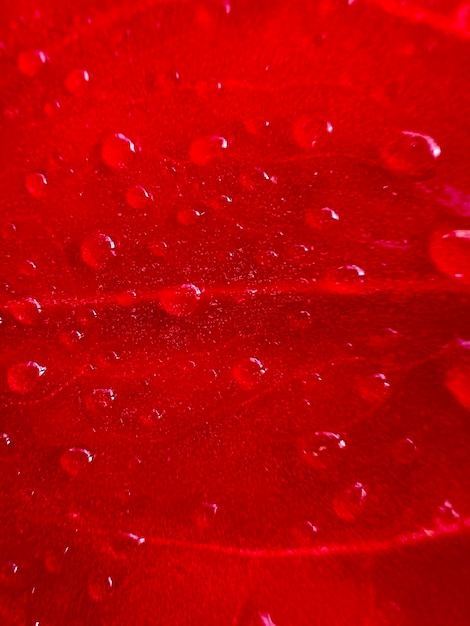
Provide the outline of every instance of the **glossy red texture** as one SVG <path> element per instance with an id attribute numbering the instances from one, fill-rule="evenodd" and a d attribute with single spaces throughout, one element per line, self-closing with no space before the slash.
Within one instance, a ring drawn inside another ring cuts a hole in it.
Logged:
<path id="1" fill-rule="evenodd" d="M 469 623 L 470 541 L 470 351 L 469 4 L 448 1 L 340 0 L 297 1 L 199 0 L 190 1 L 22 0 L 1 5 L 0 35 L 1 189 L 0 238 L 0 465 L 0 622 L 8 626 L 175 626 L 463 626 Z"/>

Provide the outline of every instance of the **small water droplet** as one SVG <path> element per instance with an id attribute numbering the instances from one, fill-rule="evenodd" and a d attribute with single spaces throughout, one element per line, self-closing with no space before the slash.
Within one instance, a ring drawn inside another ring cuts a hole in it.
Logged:
<path id="1" fill-rule="evenodd" d="M 180 224 L 184 226 L 189 226 L 194 225 L 199 222 L 203 214 L 199 210 L 193 209 L 184 209 L 177 212 L 177 219 Z"/>
<path id="2" fill-rule="evenodd" d="M 51 100 L 51 101 L 45 103 L 44 106 L 44 113 L 49 116 L 52 116 L 59 112 L 61 108 L 61 105 L 59 101 L 55 100 Z"/>
<path id="3" fill-rule="evenodd" d="M 69 547 L 67 546 L 63 548 L 58 550 L 48 550 L 44 556 L 44 564 L 47 571 L 52 574 L 60 574 L 62 571 L 67 557 L 70 551 Z"/>
<path id="4" fill-rule="evenodd" d="M 40 50 L 27 50 L 20 53 L 17 60 L 17 65 L 20 72 L 26 76 L 33 77 L 37 75 L 41 69 L 47 62 L 49 60 L 46 54 Z"/>
<path id="5" fill-rule="evenodd" d="M 229 145 L 227 140 L 223 137 L 214 135 L 212 136 L 200 137 L 192 142 L 190 149 L 190 158 L 193 163 L 202 166 L 206 165 L 216 158 L 221 158 Z"/>
<path id="6" fill-rule="evenodd" d="M 398 134 L 383 147 L 381 153 L 382 164 L 384 168 L 393 173 L 419 179 L 426 178 L 434 173 L 437 161 L 441 153 L 441 149 L 433 138 L 427 135 L 408 131 L 403 131 Z"/>
<path id="7" fill-rule="evenodd" d="M 390 384 L 386 377 L 383 373 L 376 373 L 371 375 L 362 377 L 358 380 L 358 389 L 362 398 L 367 401 L 374 404 L 381 403 L 389 397 L 391 391 Z"/>
<path id="8" fill-rule="evenodd" d="M 134 549 L 144 545 L 146 543 L 146 539 L 144 537 L 128 532 L 119 532 L 113 541 L 112 545 L 115 552 L 120 553 L 127 552 Z"/>
<path id="9" fill-rule="evenodd" d="M 354 282 L 360 281 L 364 279 L 365 275 L 365 271 L 357 265 L 352 264 L 348 265 L 344 265 L 329 271 L 326 280 L 338 284 Z"/>
<path id="10" fill-rule="evenodd" d="M 106 413 L 112 410 L 116 397 L 114 390 L 111 388 L 107 388 L 103 389 L 94 389 L 89 395 L 85 397 L 85 407 L 93 414 L 98 415 Z"/>
<path id="11" fill-rule="evenodd" d="M 22 394 L 26 394 L 35 390 L 41 377 L 46 373 L 46 367 L 40 365 L 34 361 L 30 361 L 28 362 L 15 364 L 8 369 L 7 378 L 8 385 L 11 391 Z"/>
<path id="12" fill-rule="evenodd" d="M 363 485 L 359 482 L 344 491 L 335 498 L 334 507 L 336 513 L 340 519 L 350 522 L 355 520 L 362 511 L 366 503 L 367 493 Z"/>
<path id="13" fill-rule="evenodd" d="M 65 87 L 71 94 L 75 95 L 79 95 L 84 93 L 88 86 L 90 81 L 90 76 L 87 70 L 79 69 L 75 69 L 70 72 L 66 78 L 65 83 Z"/>
<path id="14" fill-rule="evenodd" d="M 90 574 L 88 581 L 88 594 L 92 601 L 97 602 L 102 602 L 111 596 L 114 589 L 114 581 L 110 576 L 102 572 L 97 572 Z"/>
<path id="15" fill-rule="evenodd" d="M 110 236 L 102 233 L 98 233 L 89 236 L 84 239 L 81 245 L 81 258 L 88 266 L 95 270 L 99 270 L 105 268 L 108 263 L 116 256 L 116 244 Z"/>
<path id="16" fill-rule="evenodd" d="M 60 461 L 61 466 L 64 471 L 71 476 L 76 476 L 84 471 L 89 464 L 93 461 L 93 456 L 87 449 L 72 447 L 62 454 Z"/>
<path id="17" fill-rule="evenodd" d="M 240 183 L 244 188 L 250 191 L 254 191 L 262 185 L 273 184 L 277 184 L 277 177 L 271 176 L 265 171 L 262 168 L 256 167 L 241 172 L 239 177 Z"/>
<path id="18" fill-rule="evenodd" d="M 164 241 L 159 241 L 152 243 L 149 245 L 149 249 L 154 256 L 157 257 L 162 258 L 166 256 L 168 252 L 169 247 L 167 243 Z"/>
<path id="19" fill-rule="evenodd" d="M 16 321 L 24 325 L 34 325 L 39 321 L 42 310 L 40 303 L 35 298 L 24 298 L 26 299 L 11 302 L 7 305 L 9 311 Z"/>
<path id="20" fill-rule="evenodd" d="M 61 332 L 59 338 L 61 343 L 69 349 L 74 350 L 81 343 L 84 338 L 84 334 L 76 329 L 72 329 L 65 331 Z"/>
<path id="21" fill-rule="evenodd" d="M 1 433 L 0 436 L 0 455 L 2 455 L 6 453 L 11 447 L 11 440 L 8 434 L 6 433 Z"/>
<path id="22" fill-rule="evenodd" d="M 330 121 L 315 119 L 305 115 L 299 118 L 294 122 L 293 129 L 294 137 L 299 146 L 305 149 L 311 149 L 315 147 L 317 143 L 323 140 L 333 133 L 333 127 Z"/>
<path id="23" fill-rule="evenodd" d="M 133 141 L 121 133 L 118 133 L 107 136 L 104 140 L 101 147 L 101 157 L 103 162 L 110 168 L 121 169 L 128 167 L 135 157 L 137 150 Z"/>
<path id="24" fill-rule="evenodd" d="M 438 507 L 435 517 L 435 521 L 438 527 L 447 529 L 454 528 L 458 526 L 460 522 L 460 517 L 459 513 L 455 510 L 452 504 L 447 499 L 443 504 Z"/>
<path id="25" fill-rule="evenodd" d="M 44 197 L 46 193 L 48 182 L 46 176 L 42 173 L 38 172 L 34 172 L 26 175 L 25 180 L 25 186 L 30 195 L 36 199 L 40 199 Z"/>
<path id="26" fill-rule="evenodd" d="M 267 370 L 261 360 L 255 357 L 248 357 L 242 359 L 235 363 L 232 369 L 233 376 L 236 382 L 245 390 L 249 390 L 257 386 L 262 382 Z"/>
<path id="27" fill-rule="evenodd" d="M 36 273 L 37 267 L 33 260 L 26 260 L 19 263 L 18 268 L 18 274 L 26 278 L 33 278 Z"/>
<path id="28" fill-rule="evenodd" d="M 327 431 L 317 431 L 310 436 L 302 439 L 300 446 L 302 460 L 309 466 L 314 468 L 323 470 L 336 468 L 341 457 L 342 452 L 346 447 L 346 443 L 341 435 Z"/>
<path id="29" fill-rule="evenodd" d="M 159 306 L 167 313 L 177 316 L 184 316 L 189 315 L 195 312 L 200 302 L 202 293 L 200 289 L 193 284 L 183 284 L 172 288 L 164 288 L 159 293 Z"/>
<path id="30" fill-rule="evenodd" d="M 435 264 L 440 271 L 450 277 L 465 283 L 470 282 L 470 230 L 464 229 L 446 231 L 438 231 L 431 237 L 430 248 L 431 256 Z"/>
<path id="31" fill-rule="evenodd" d="M 323 208 L 316 210 L 309 211 L 306 215 L 306 221 L 307 225 L 313 228 L 318 229 L 324 229 L 333 226 L 339 222 L 339 217 L 338 213 L 334 210 L 328 207 L 323 207 Z"/>
<path id="32" fill-rule="evenodd" d="M 139 185 L 128 188 L 126 195 L 126 200 L 129 206 L 136 209 L 145 209 L 149 205 L 152 200 L 151 194 L 143 187 Z"/>
<path id="33" fill-rule="evenodd" d="M 408 438 L 404 438 L 395 442 L 393 449 L 393 456 L 397 461 L 406 465 L 413 463 L 416 458 L 417 454 L 417 447 L 415 443 L 412 439 Z"/>

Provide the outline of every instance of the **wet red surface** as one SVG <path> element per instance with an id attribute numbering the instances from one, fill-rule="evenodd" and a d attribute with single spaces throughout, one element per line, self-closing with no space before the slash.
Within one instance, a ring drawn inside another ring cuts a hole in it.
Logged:
<path id="1" fill-rule="evenodd" d="M 5 625 L 90 625 L 385 626 L 462 626 L 468 623 L 470 479 L 470 238 L 468 40 L 468 7 L 458 3 L 326 0 L 321 2 L 116 2 L 25 1 L 3 7 L 0 29 L 1 190 L 0 466 L 0 615 Z"/>

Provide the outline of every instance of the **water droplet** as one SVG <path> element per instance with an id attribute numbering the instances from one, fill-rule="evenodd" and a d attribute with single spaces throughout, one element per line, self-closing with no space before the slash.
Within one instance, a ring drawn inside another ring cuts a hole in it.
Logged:
<path id="1" fill-rule="evenodd" d="M 33 77 L 37 75 L 43 66 L 47 63 L 48 59 L 47 55 L 43 51 L 37 50 L 27 50 L 20 53 L 17 60 L 17 65 L 20 72 L 26 76 Z"/>
<path id="2" fill-rule="evenodd" d="M 408 176 L 415 178 L 426 178 L 434 173 L 437 160 L 441 153 L 441 149 L 433 138 L 427 135 L 414 132 L 404 131 L 398 134 L 382 148 L 381 155 L 383 167 L 389 171 L 396 174 Z"/>
<path id="3" fill-rule="evenodd" d="M 135 144 L 127 137 L 121 133 L 118 133 L 107 136 L 104 140 L 101 147 L 101 157 L 104 163 L 111 168 L 120 169 L 126 168 L 130 165 L 136 154 L 137 150 Z"/>
<path id="4" fill-rule="evenodd" d="M 153 243 L 149 245 L 149 249 L 153 255 L 157 257 L 162 258 L 166 256 L 168 252 L 168 244 L 164 241 L 159 241 Z"/>
<path id="5" fill-rule="evenodd" d="M 11 302 L 7 305 L 9 311 L 16 321 L 25 325 L 33 325 L 37 323 L 40 318 L 42 310 L 40 303 L 35 298 L 26 298 L 23 300 Z"/>
<path id="6" fill-rule="evenodd" d="M 48 182 L 45 175 L 38 172 L 26 174 L 25 181 L 25 186 L 30 195 L 35 198 L 40 199 L 44 197 L 47 189 Z"/>
<path id="7" fill-rule="evenodd" d="M 324 229 L 337 224 L 339 220 L 339 216 L 337 212 L 330 208 L 325 207 L 318 210 L 314 210 L 310 211 L 306 214 L 306 221 L 307 225 L 313 228 L 318 229 Z"/>
<path id="8" fill-rule="evenodd" d="M 87 449 L 72 447 L 62 454 L 60 461 L 61 466 L 64 471 L 71 476 L 76 476 L 85 470 L 88 465 L 93 461 L 93 456 Z"/>
<path id="9" fill-rule="evenodd" d="M 304 115 L 295 121 L 293 127 L 293 132 L 295 140 L 299 146 L 305 149 L 311 149 L 315 147 L 318 142 L 323 140 L 333 133 L 333 125 L 328 121 L 316 119 Z"/>
<path id="10" fill-rule="evenodd" d="M 233 376 L 237 383 L 245 390 L 249 390 L 257 386 L 262 382 L 267 370 L 260 359 L 253 357 L 247 357 L 235 363 L 232 369 Z"/>
<path id="11" fill-rule="evenodd" d="M 86 90 L 88 86 L 90 81 L 90 77 L 89 73 L 85 70 L 81 69 L 75 69 L 69 73 L 65 81 L 65 87 L 70 93 L 74 95 L 78 95 L 82 94 Z"/>
<path id="12" fill-rule="evenodd" d="M 129 532 L 119 532 L 113 541 L 113 547 L 114 551 L 120 553 L 129 551 L 134 549 L 145 544 L 147 540 L 143 537 Z"/>
<path id="13" fill-rule="evenodd" d="M 46 367 L 40 365 L 34 361 L 30 361 L 28 362 L 15 364 L 8 369 L 7 378 L 8 385 L 11 391 L 18 393 L 25 394 L 29 393 L 35 390 L 41 377 L 46 373 Z"/>
<path id="14" fill-rule="evenodd" d="M 52 574 L 59 574 L 62 572 L 65 562 L 70 550 L 68 546 L 58 550 L 48 550 L 44 556 L 44 564 L 47 571 Z"/>
<path id="15" fill-rule="evenodd" d="M 363 269 L 356 265 L 351 264 L 349 265 L 344 265 L 329 271 L 327 275 L 327 280 L 334 283 L 339 284 L 345 283 L 356 282 L 364 279 L 365 273 Z"/>
<path id="16" fill-rule="evenodd" d="M 335 511 L 339 518 L 345 521 L 354 521 L 364 508 L 366 501 L 367 493 L 364 487 L 361 483 L 357 482 L 351 487 L 344 491 L 335 498 L 334 505 Z"/>
<path id="17" fill-rule="evenodd" d="M 92 601 L 97 602 L 102 602 L 109 598 L 114 589 L 114 582 L 111 577 L 102 572 L 95 572 L 90 575 L 88 581 L 88 594 Z"/>
<path id="18" fill-rule="evenodd" d="M 92 414 L 98 415 L 107 413 L 113 409 L 114 402 L 116 397 L 113 389 L 109 388 L 105 389 L 94 389 L 89 395 L 85 397 L 85 405 Z"/>
<path id="19" fill-rule="evenodd" d="M 138 185 L 129 188 L 126 193 L 126 200 L 129 206 L 136 209 L 145 209 L 149 205 L 152 200 L 152 197 L 148 191 L 143 187 Z"/>
<path id="20" fill-rule="evenodd" d="M 430 250 L 431 256 L 435 264 L 440 271 L 450 277 L 466 283 L 470 281 L 470 230 L 460 229 L 461 230 L 439 231 L 432 236 L 430 244 Z"/>
<path id="21" fill-rule="evenodd" d="M 84 338 L 84 334 L 75 328 L 70 330 L 64 331 L 60 334 L 60 342 L 69 349 L 72 350 L 76 348 L 80 344 Z"/>
<path id="22" fill-rule="evenodd" d="M 18 585 L 20 582 L 20 575 L 21 573 L 19 565 L 13 561 L 5 561 L 0 567 L 0 582 L 5 585 L 9 586 L 9 587 Z"/>
<path id="23" fill-rule="evenodd" d="M 300 446 L 302 459 L 307 465 L 316 469 L 323 469 L 321 470 L 336 468 L 341 457 L 342 452 L 346 447 L 346 443 L 341 435 L 327 431 L 318 431 L 312 435 L 303 439 Z"/>
<path id="24" fill-rule="evenodd" d="M 224 137 L 212 135 L 214 136 L 201 137 L 193 141 L 190 148 L 190 158 L 193 163 L 202 166 L 206 165 L 216 158 L 222 157 L 229 144 L 227 140 Z"/>
<path id="25" fill-rule="evenodd" d="M 196 524 L 200 530 L 204 530 L 210 527 L 213 523 L 218 511 L 218 504 L 212 503 L 204 502 L 201 507 L 197 510 L 196 515 Z"/>
<path id="26" fill-rule="evenodd" d="M 81 256 L 83 261 L 90 267 L 95 270 L 103 269 L 116 255 L 116 244 L 110 236 L 102 233 L 98 233 L 89 236 L 83 240 L 81 247 Z"/>
<path id="27" fill-rule="evenodd" d="M 435 521 L 438 527 L 450 529 L 458 526 L 460 521 L 460 517 L 459 513 L 455 510 L 453 506 L 450 502 L 446 500 L 443 504 L 438 507 L 435 517 Z"/>
<path id="28" fill-rule="evenodd" d="M 177 212 L 177 219 L 180 224 L 184 226 L 189 226 L 194 225 L 200 220 L 203 215 L 204 214 L 195 209 L 184 209 Z"/>
<path id="29" fill-rule="evenodd" d="M 453 395 L 456 400 L 464 407 L 470 411 L 470 363 L 463 361 L 462 362 L 451 367 L 447 372 L 445 382 L 448 389 Z"/>
<path id="30" fill-rule="evenodd" d="M 412 439 L 408 438 L 404 438 L 394 443 L 393 449 L 393 453 L 394 457 L 397 461 L 406 465 L 411 464 L 416 459 L 417 453 L 417 447 L 415 443 Z"/>
<path id="31" fill-rule="evenodd" d="M 4 454 L 10 449 L 11 445 L 11 440 L 8 434 L 6 433 L 1 433 L 0 436 L 0 455 Z"/>
<path id="32" fill-rule="evenodd" d="M 273 184 L 277 184 L 277 180 L 275 176 L 270 176 L 267 172 L 262 169 L 258 167 L 242 171 L 239 177 L 240 183 L 246 190 L 252 191 L 256 190 L 260 185 Z"/>
<path id="33" fill-rule="evenodd" d="M 51 116 L 52 116 L 59 112 L 61 108 L 61 105 L 59 101 L 55 100 L 51 100 L 50 102 L 46 102 L 44 106 L 44 111 L 46 115 Z"/>
<path id="34" fill-rule="evenodd" d="M 200 289 L 193 284 L 184 284 L 170 288 L 165 288 L 160 291 L 159 296 L 159 305 L 164 311 L 172 315 L 179 316 L 184 316 L 189 315 L 195 312 L 200 302 L 202 293 Z"/>
<path id="35" fill-rule="evenodd" d="M 18 264 L 18 274 L 26 278 L 32 278 L 36 273 L 37 267 L 33 260 L 25 260 Z"/>
<path id="36" fill-rule="evenodd" d="M 131 307 L 135 305 L 137 300 L 137 293 L 132 290 L 126 290 L 115 295 L 117 304 L 124 307 Z"/>
<path id="37" fill-rule="evenodd" d="M 358 380 L 358 389 L 360 394 L 363 399 L 371 403 L 377 404 L 382 402 L 388 398 L 391 392 L 390 385 L 386 377 L 383 373 L 377 373 L 363 377 Z"/>

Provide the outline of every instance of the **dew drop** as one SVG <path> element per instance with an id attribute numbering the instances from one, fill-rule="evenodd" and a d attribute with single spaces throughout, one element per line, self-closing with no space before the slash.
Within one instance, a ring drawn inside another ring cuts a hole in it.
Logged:
<path id="1" fill-rule="evenodd" d="M 40 379 L 46 372 L 46 367 L 40 365 L 34 361 L 30 361 L 28 362 L 15 364 L 8 369 L 7 378 L 8 385 L 11 391 L 22 394 L 26 394 L 34 391 L 38 384 Z"/>
<path id="2" fill-rule="evenodd" d="M 126 193 L 126 200 L 128 205 L 133 208 L 138 209 L 145 209 L 149 205 L 152 200 L 152 197 L 148 191 L 143 187 L 138 185 L 129 188 Z"/>
<path id="3" fill-rule="evenodd" d="M 252 389 L 259 385 L 262 382 L 267 370 L 261 360 L 255 357 L 249 357 L 242 359 L 235 363 L 232 369 L 233 376 L 235 380 L 243 389 L 248 390 Z"/>
<path id="4" fill-rule="evenodd" d="M 462 362 L 451 367 L 447 372 L 445 382 L 448 389 L 459 403 L 468 410 L 470 410 L 470 364 L 467 362 Z"/>
<path id="5" fill-rule="evenodd" d="M 39 199 L 43 198 L 46 194 L 48 182 L 46 177 L 43 173 L 35 172 L 26 175 L 25 180 L 25 187 L 32 197 Z"/>
<path id="6" fill-rule="evenodd" d="M 101 147 L 101 157 L 104 164 L 111 168 L 120 169 L 128 167 L 135 157 L 137 150 L 135 144 L 127 137 L 121 133 L 117 133 L 107 136 L 104 140 Z"/>
<path id="7" fill-rule="evenodd" d="M 61 343 L 69 349 L 74 350 L 82 341 L 84 337 L 83 333 L 76 329 L 73 329 L 61 332 L 59 338 Z"/>
<path id="8" fill-rule="evenodd" d="M 344 265 L 329 271 L 327 275 L 327 281 L 332 282 L 338 284 L 354 282 L 360 281 L 364 279 L 365 273 L 363 269 L 356 265 L 351 264 L 349 265 Z"/>
<path id="9" fill-rule="evenodd" d="M 26 278 L 32 278 L 36 273 L 37 267 L 33 260 L 25 260 L 18 265 L 18 274 Z"/>
<path id="10" fill-rule="evenodd" d="M 102 233 L 98 233 L 89 236 L 84 239 L 81 245 L 81 258 L 89 267 L 95 270 L 99 270 L 105 268 L 108 263 L 116 256 L 116 244 L 110 236 Z"/>
<path id="11" fill-rule="evenodd" d="M 439 270 L 444 274 L 455 279 L 466 283 L 470 282 L 470 230 L 462 229 L 434 233 L 431 239 L 430 246 L 430 251 L 432 259 Z"/>
<path id="12" fill-rule="evenodd" d="M 414 462 L 416 458 L 417 454 L 417 447 L 415 443 L 412 439 L 408 438 L 404 438 L 395 442 L 393 449 L 393 455 L 396 460 L 404 465 L 408 465 Z"/>
<path id="13" fill-rule="evenodd" d="M 85 397 L 85 407 L 93 414 L 98 415 L 112 411 L 116 396 L 114 390 L 111 388 L 106 388 L 104 389 L 94 389 L 89 395 Z"/>
<path id="14" fill-rule="evenodd" d="M 357 482 L 351 487 L 344 491 L 335 498 L 334 505 L 334 509 L 338 517 L 343 520 L 349 522 L 354 521 L 364 508 L 366 501 L 367 493 L 364 487 L 361 483 Z"/>
<path id="15" fill-rule="evenodd" d="M 37 75 L 43 66 L 47 63 L 48 59 L 47 55 L 43 51 L 37 50 L 27 50 L 20 53 L 17 60 L 17 65 L 20 72 L 26 76 L 33 77 Z"/>
<path id="16" fill-rule="evenodd" d="M 308 212 L 305 217 L 305 220 L 308 226 L 315 229 L 324 229 L 337 224 L 339 220 L 339 216 L 337 212 L 327 206 L 318 210 L 313 210 Z"/>
<path id="17" fill-rule="evenodd" d="M 90 81 L 90 76 L 87 70 L 80 69 L 75 69 L 70 72 L 66 78 L 65 83 L 65 87 L 71 94 L 76 95 L 80 95 L 84 93 L 88 86 Z"/>
<path id="18" fill-rule="evenodd" d="M 0 455 L 2 455 L 6 453 L 11 447 L 11 440 L 8 434 L 6 433 L 1 433 L 0 436 Z"/>
<path id="19" fill-rule="evenodd" d="M 127 307 L 131 307 L 135 305 L 137 300 L 137 293 L 132 290 L 126 290 L 116 294 L 116 301 L 120 306 Z"/>
<path id="20" fill-rule="evenodd" d="M 31 326 L 37 323 L 42 312 L 42 308 L 39 302 L 33 298 L 26 298 L 23 300 L 11 302 L 8 305 L 9 311 L 16 321 L 24 325 Z"/>
<path id="21" fill-rule="evenodd" d="M 70 550 L 68 546 L 64 548 L 59 550 L 48 550 L 44 557 L 44 564 L 47 571 L 52 574 L 60 574 L 63 569 L 65 561 Z"/>
<path id="22" fill-rule="evenodd" d="M 184 226 L 189 226 L 197 224 L 200 220 L 203 215 L 204 214 L 195 209 L 184 209 L 177 212 L 177 219 L 180 224 Z"/>
<path id="23" fill-rule="evenodd" d="M 215 159 L 222 157 L 229 145 L 227 140 L 223 137 L 214 135 L 212 136 L 201 137 L 193 141 L 190 147 L 190 158 L 193 163 L 202 166 L 206 165 Z"/>
<path id="24" fill-rule="evenodd" d="M 90 574 L 88 581 L 88 594 L 92 601 L 97 602 L 102 602 L 109 598 L 114 589 L 114 582 L 111 577 L 102 572 L 97 572 Z"/>
<path id="25" fill-rule="evenodd" d="M 302 149 L 311 149 L 315 147 L 317 143 L 332 134 L 333 130 L 332 124 L 328 121 L 314 119 L 308 116 L 302 116 L 293 123 L 293 134 L 295 140 Z"/>
<path id="26" fill-rule="evenodd" d="M 362 398 L 367 401 L 374 404 L 380 403 L 384 401 L 389 397 L 391 389 L 390 388 L 390 384 L 383 373 L 377 373 L 363 377 L 358 380 L 358 391 Z"/>
<path id="27" fill-rule="evenodd" d="M 149 245 L 149 249 L 152 254 L 156 257 L 162 258 L 166 256 L 168 252 L 168 244 L 164 241 L 159 241 L 153 243 Z"/>
<path id="28" fill-rule="evenodd" d="M 72 447 L 63 453 L 60 459 L 61 466 L 64 471 L 71 476 L 76 476 L 84 471 L 89 464 L 93 461 L 93 456 L 87 449 Z"/>
<path id="29" fill-rule="evenodd" d="M 436 525 L 441 528 L 448 528 L 446 529 L 454 528 L 458 526 L 460 521 L 460 517 L 459 513 L 455 510 L 453 506 L 450 502 L 446 500 L 443 504 L 439 506 L 436 512 L 435 519 Z"/>
<path id="30" fill-rule="evenodd" d="M 300 446 L 301 456 L 302 460 L 310 467 L 323 470 L 335 468 L 340 460 L 342 452 L 346 447 L 346 443 L 340 435 L 329 431 L 317 431 L 310 436 L 303 439 Z"/>
<path id="31" fill-rule="evenodd" d="M 441 153 L 441 149 L 433 138 L 427 135 L 414 132 L 402 131 L 382 148 L 381 154 L 382 164 L 385 169 L 393 173 L 419 179 L 426 178 L 432 175 L 435 169 L 437 160 Z"/>
<path id="32" fill-rule="evenodd" d="M 176 316 L 185 316 L 190 315 L 196 311 L 200 302 L 202 293 L 200 289 L 193 284 L 184 284 L 170 288 L 165 288 L 160 291 L 159 296 L 159 305 L 168 314 Z"/>
<path id="33" fill-rule="evenodd" d="M 113 541 L 113 548 L 115 552 L 120 553 L 127 552 L 134 549 L 144 545 L 146 541 L 145 537 L 140 536 L 136 534 L 128 532 L 119 532 Z"/>

